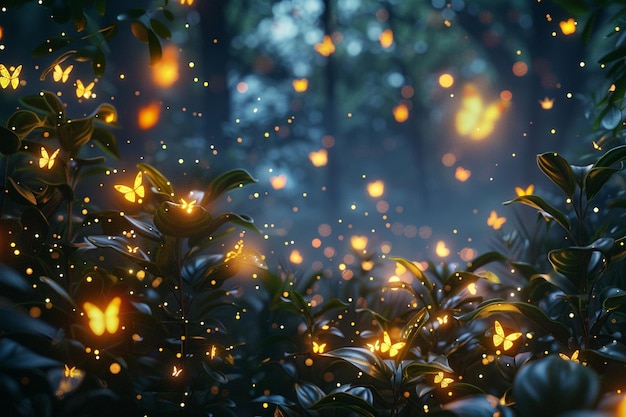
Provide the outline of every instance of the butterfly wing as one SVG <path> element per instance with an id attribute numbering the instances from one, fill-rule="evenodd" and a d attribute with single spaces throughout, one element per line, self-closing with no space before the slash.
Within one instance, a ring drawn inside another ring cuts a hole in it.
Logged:
<path id="1" fill-rule="evenodd" d="M 59 153 L 60 149 L 58 149 L 53 152 L 53 153 L 49 158 L 48 162 L 47 163 L 47 168 L 50 169 L 51 169 L 55 162 L 55 159 Z"/>
<path id="2" fill-rule="evenodd" d="M 91 82 L 85 87 L 84 92 L 82 96 L 83 98 L 88 99 L 91 97 L 93 87 L 95 86 L 94 82 Z"/>
<path id="3" fill-rule="evenodd" d="M 104 334 L 106 328 L 105 323 L 105 316 L 103 312 L 95 305 L 89 302 L 85 302 L 83 305 L 89 319 L 89 326 L 92 331 L 95 335 L 100 336 Z"/>
<path id="4" fill-rule="evenodd" d="M 397 355 L 401 349 L 405 346 L 406 342 L 397 342 L 390 346 L 390 357 L 393 357 Z"/>
<path id="5" fill-rule="evenodd" d="M 503 343 L 503 347 L 505 351 L 510 349 L 513 345 L 513 342 L 523 335 L 519 332 L 515 332 L 506 336 Z"/>
<path id="6" fill-rule="evenodd" d="M 497 347 L 501 345 L 504 341 L 504 335 L 505 337 L 504 331 L 500 323 L 496 320 L 494 324 L 494 327 L 495 333 L 493 336 L 493 342 L 495 347 Z"/>
<path id="7" fill-rule="evenodd" d="M 43 147 L 41 147 L 41 158 L 39 158 L 39 167 L 42 168 L 48 164 L 50 159 L 47 150 Z"/>
<path id="8" fill-rule="evenodd" d="M 112 334 L 118 330 L 119 324 L 119 312 L 121 304 L 121 297 L 115 297 L 109 304 L 106 309 L 104 313 L 105 325 L 107 331 Z"/>
<path id="9" fill-rule="evenodd" d="M 0 64 L 0 85 L 3 89 L 5 88 L 9 85 L 11 78 L 11 76 L 8 70 L 4 64 Z"/>
<path id="10" fill-rule="evenodd" d="M 383 336 L 383 342 L 381 345 L 380 350 L 383 354 L 384 353 L 390 350 L 391 346 L 392 346 L 390 337 L 386 331 L 384 331 Z"/>
<path id="11" fill-rule="evenodd" d="M 85 93 L 85 87 L 81 80 L 77 78 L 76 83 L 76 94 L 77 98 L 81 98 Z"/>
<path id="12" fill-rule="evenodd" d="M 20 74 L 22 69 L 22 65 L 18 65 L 15 69 L 10 77 L 11 85 L 13 89 L 17 89 L 17 88 L 19 84 L 19 78 L 18 78 Z"/>
<path id="13" fill-rule="evenodd" d="M 145 197 L 145 190 L 143 185 L 142 184 L 142 173 L 143 172 L 139 171 L 135 178 L 133 188 L 136 194 L 141 198 Z"/>

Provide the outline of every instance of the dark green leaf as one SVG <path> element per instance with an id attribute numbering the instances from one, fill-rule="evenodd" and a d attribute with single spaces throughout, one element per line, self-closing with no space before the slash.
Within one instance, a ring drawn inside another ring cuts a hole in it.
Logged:
<path id="1" fill-rule="evenodd" d="M 206 235 L 211 226 L 212 220 L 211 216 L 203 207 L 194 205 L 188 210 L 183 208 L 181 204 L 174 203 L 170 201 L 164 201 L 159 206 L 156 211 L 154 218 L 154 223 L 161 233 L 168 236 L 177 237 L 188 237 L 196 235 Z"/>
<path id="2" fill-rule="evenodd" d="M 426 293 L 429 300 L 429 304 L 434 302 L 431 291 L 433 292 L 434 286 L 423 271 L 410 261 L 408 259 L 400 257 L 390 257 L 389 259 L 398 263 L 408 270 L 413 276 L 421 282 L 426 289 Z"/>
<path id="3" fill-rule="evenodd" d="M 548 254 L 549 260 L 555 271 L 569 278 L 577 285 L 586 277 L 593 278 L 592 272 L 605 267 L 605 260 L 610 257 L 613 250 L 614 240 L 609 238 L 602 238 L 595 241 L 590 245 L 582 247 L 580 246 L 573 246 L 568 248 L 552 250 Z"/>
<path id="4" fill-rule="evenodd" d="M 99 106 L 94 113 L 90 114 L 90 117 L 93 117 L 95 122 L 98 122 L 108 126 L 118 127 L 118 117 L 117 110 L 112 104 L 104 103 L 99 105 Z"/>
<path id="5" fill-rule="evenodd" d="M 540 197 L 533 195 L 518 196 L 514 199 L 506 202 L 503 204 L 508 205 L 517 202 L 524 204 L 539 210 L 542 214 L 547 216 L 555 221 L 564 229 L 569 232 L 572 229 L 568 219 L 563 213 L 552 206 Z"/>
<path id="6" fill-rule="evenodd" d="M 141 163 L 136 165 L 148 178 L 157 192 L 166 194 L 171 197 L 175 196 L 174 195 L 174 190 L 169 180 L 155 168 L 148 164 Z"/>
<path id="7" fill-rule="evenodd" d="M 83 158 L 81 158 L 75 157 L 74 160 L 78 166 L 82 167 L 102 164 L 107 160 L 103 157 Z"/>
<path id="8" fill-rule="evenodd" d="M 601 64 L 605 64 L 624 58 L 626 55 L 626 47 L 618 47 L 605 55 L 597 61 Z"/>
<path id="9" fill-rule="evenodd" d="M 610 167 L 617 163 L 626 160 L 626 145 L 621 145 L 613 148 L 609 150 L 594 163 L 592 167 Z"/>
<path id="10" fill-rule="evenodd" d="M 60 38 L 54 38 L 46 40 L 35 48 L 32 53 L 32 57 L 36 58 L 47 55 L 53 53 L 62 48 L 77 40 L 71 37 L 62 37 Z"/>
<path id="11" fill-rule="evenodd" d="M 21 141 L 19 136 L 13 131 L 2 126 L 0 126 L 0 153 L 5 155 L 9 155 L 17 152 L 21 147 Z"/>
<path id="12" fill-rule="evenodd" d="M 337 349 L 321 354 L 321 355 L 342 360 L 352 365 L 364 373 L 383 383 L 387 384 L 391 376 L 391 371 L 379 357 L 367 349 L 359 347 L 346 347 Z"/>
<path id="13" fill-rule="evenodd" d="M 25 106 L 41 111 L 50 115 L 52 120 L 56 123 L 66 121 L 65 108 L 58 98 L 54 93 L 47 91 L 43 91 L 35 95 L 22 97 L 20 100 Z"/>
<path id="14" fill-rule="evenodd" d="M 15 133 L 20 138 L 24 137 L 37 127 L 41 126 L 42 122 L 39 118 L 36 113 L 28 110 L 17 110 L 10 116 L 7 122 L 7 127 Z"/>
<path id="15" fill-rule="evenodd" d="M 167 9 L 163 8 L 161 10 L 163 14 L 163 16 L 166 20 L 171 22 L 172 21 L 174 20 L 174 16 L 172 12 Z"/>
<path id="16" fill-rule="evenodd" d="M 116 136 L 108 130 L 98 126 L 94 126 L 91 138 L 100 148 L 109 154 L 118 159 L 120 159 L 119 149 L 118 149 Z"/>
<path id="17" fill-rule="evenodd" d="M 325 393 L 320 388 L 313 384 L 303 381 L 295 384 L 295 389 L 298 400 L 301 406 L 308 409 L 310 407 L 315 403 L 324 397 Z"/>
<path id="18" fill-rule="evenodd" d="M 617 309 L 626 303 L 626 292 L 623 290 L 615 288 L 617 289 L 613 289 L 613 293 L 605 298 L 604 299 L 602 305 L 607 311 L 611 311 Z"/>
<path id="19" fill-rule="evenodd" d="M 171 37 L 171 33 L 167 26 L 160 21 L 156 19 L 150 19 L 150 25 L 153 31 L 160 37 L 164 39 L 170 39 Z"/>
<path id="20" fill-rule="evenodd" d="M 47 285 L 68 302 L 75 308 L 77 307 L 73 299 L 62 286 L 55 281 L 50 278 L 44 276 L 40 276 L 40 281 Z"/>
<path id="21" fill-rule="evenodd" d="M 13 193 L 14 198 L 19 202 L 25 204 L 29 204 L 36 205 L 37 203 L 35 196 L 31 189 L 15 181 L 12 177 L 8 177 L 9 183 L 9 191 Z"/>
<path id="22" fill-rule="evenodd" d="M 576 189 L 576 183 L 570 164 L 565 159 L 555 152 L 548 152 L 537 156 L 537 164 L 544 174 L 552 181 L 565 193 L 567 197 L 572 197 Z"/>
<path id="23" fill-rule="evenodd" d="M 130 23 L 131 27 L 131 31 L 134 37 L 144 43 L 148 44 L 149 31 L 148 27 L 142 22 L 138 20 L 134 20 Z"/>
<path id="24" fill-rule="evenodd" d="M 318 318 L 324 315 L 326 312 L 337 309 L 344 309 L 350 305 L 337 298 L 333 298 L 328 301 L 323 303 L 322 307 L 316 312 L 313 315 L 314 318 Z"/>
<path id="25" fill-rule="evenodd" d="M 75 119 L 59 124 L 56 129 L 59 141 L 59 143 L 64 151 L 68 152 L 71 157 L 77 155 L 81 147 L 88 143 L 94 130 L 93 119 L 89 117 L 90 118 Z"/>
<path id="26" fill-rule="evenodd" d="M 100 49 L 94 45 L 88 45 L 78 49 L 74 54 L 74 59 L 78 62 L 88 62 L 92 61 Z"/>
<path id="27" fill-rule="evenodd" d="M 551 271 L 546 274 L 536 274 L 531 277 L 531 282 L 536 281 L 534 280 L 542 279 L 558 288 L 568 295 L 574 295 L 578 294 L 578 290 L 577 286 L 573 283 L 571 279 L 555 271 Z"/>
<path id="28" fill-rule="evenodd" d="M 487 264 L 494 262 L 505 262 L 509 259 L 506 256 L 499 252 L 491 251 L 480 255 L 471 261 L 467 263 L 467 268 L 465 269 L 469 272 L 473 272 L 479 268 Z"/>
<path id="29" fill-rule="evenodd" d="M 221 174 L 210 182 L 200 203 L 201 205 L 206 207 L 211 204 L 224 193 L 232 189 L 256 182 L 257 180 L 252 177 L 247 171 L 238 169 L 236 170 L 232 170 Z"/>
<path id="30" fill-rule="evenodd" d="M 160 42 L 154 31 L 148 30 L 147 34 L 148 38 L 149 55 L 150 59 L 150 65 L 152 66 L 161 60 L 162 54 L 162 50 Z"/>
<path id="31" fill-rule="evenodd" d="M 590 201 L 594 198 L 608 180 L 619 170 L 614 168 L 600 167 L 593 167 L 589 172 L 585 178 L 585 192 L 587 200 Z"/>

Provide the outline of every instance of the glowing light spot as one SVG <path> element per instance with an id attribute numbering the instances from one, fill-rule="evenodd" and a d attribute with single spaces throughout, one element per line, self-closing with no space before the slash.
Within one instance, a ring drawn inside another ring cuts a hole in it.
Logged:
<path id="1" fill-rule="evenodd" d="M 475 283 L 470 283 L 467 288 L 468 292 L 472 295 L 476 295 L 477 291 L 476 283 L 474 282 Z"/>
<path id="2" fill-rule="evenodd" d="M 441 389 L 442 388 L 447 388 L 450 383 L 454 382 L 454 379 L 447 377 L 445 377 L 443 372 L 439 372 L 435 375 L 434 379 L 434 383 L 436 384 L 440 384 Z"/>
<path id="3" fill-rule="evenodd" d="M 367 184 L 367 191 L 370 197 L 374 198 L 378 198 L 380 197 L 384 194 L 385 186 L 384 182 L 381 180 L 377 180 Z"/>
<path id="4" fill-rule="evenodd" d="M 566 21 L 560 21 L 559 24 L 560 29 L 563 34 L 567 36 L 570 35 L 574 34 L 576 32 L 577 22 L 572 18 L 570 18 Z"/>
<path id="5" fill-rule="evenodd" d="M 390 29 L 385 29 L 379 36 L 379 41 L 381 46 L 386 49 L 387 48 L 391 47 L 394 41 L 394 35 L 392 30 Z"/>
<path id="6" fill-rule="evenodd" d="M 546 97 L 542 100 L 538 100 L 540 105 L 543 110 L 549 110 L 553 108 L 554 102 L 554 98 L 550 98 Z"/>
<path id="7" fill-rule="evenodd" d="M 295 250 L 292 250 L 289 256 L 289 260 L 294 264 L 298 265 L 302 263 L 303 261 L 303 257 L 299 251 L 294 249 Z"/>
<path id="8" fill-rule="evenodd" d="M 455 127 L 458 133 L 462 136 L 467 136 L 474 140 L 482 140 L 489 136 L 495 128 L 496 123 L 510 106 L 510 101 L 504 100 L 498 100 L 486 105 L 481 94 L 475 85 L 471 84 L 466 84 L 463 89 L 463 95 L 461 101 L 461 105 L 455 116 Z"/>
<path id="9" fill-rule="evenodd" d="M 178 50 L 176 46 L 172 44 L 165 46 L 162 52 L 162 58 L 152 66 L 152 80 L 156 86 L 163 88 L 171 87 L 178 79 L 179 75 Z"/>
<path id="10" fill-rule="evenodd" d="M 366 249 L 368 242 L 368 238 L 365 236 L 359 236 L 355 235 L 350 238 L 350 243 L 353 249 L 357 251 L 362 251 Z"/>
<path id="11" fill-rule="evenodd" d="M 114 375 L 116 375 L 120 373 L 121 371 L 121 366 L 118 362 L 114 362 L 110 364 L 109 369 L 110 373 Z"/>
<path id="12" fill-rule="evenodd" d="M 463 182 L 467 181 L 470 177 L 471 175 L 471 171 L 460 166 L 456 168 L 455 173 L 455 177 L 458 181 Z"/>
<path id="13" fill-rule="evenodd" d="M 41 152 L 41 156 L 39 159 L 39 168 L 43 168 L 47 166 L 47 169 L 51 169 L 54 165 L 55 163 L 55 159 L 59 153 L 60 149 L 55 150 L 51 155 L 49 155 L 46 149 L 42 146 L 40 152 Z"/>
<path id="14" fill-rule="evenodd" d="M 513 64 L 512 71 L 515 76 L 520 77 L 525 76 L 528 72 L 528 66 L 525 62 L 521 61 L 518 61 Z"/>
<path id="15" fill-rule="evenodd" d="M 529 184 L 525 189 L 520 187 L 515 187 L 515 191 L 517 196 L 525 196 L 532 195 L 534 191 L 534 186 L 533 184 Z"/>
<path id="16" fill-rule="evenodd" d="M 451 88 L 454 83 L 454 78 L 451 74 L 447 73 L 444 73 L 439 76 L 438 81 L 439 85 L 444 88 Z"/>
<path id="17" fill-rule="evenodd" d="M 270 177 L 270 182 L 271 186 L 276 190 L 279 190 L 285 188 L 287 181 L 287 177 L 284 173 L 279 175 Z"/>
<path id="18" fill-rule="evenodd" d="M 435 249 L 435 253 L 440 257 L 445 257 L 449 256 L 450 252 L 450 250 L 446 245 L 444 241 L 437 241 Z"/>
<path id="19" fill-rule="evenodd" d="M 328 153 L 327 149 L 323 148 L 317 151 L 310 152 L 308 156 L 312 164 L 316 167 L 321 167 L 327 165 L 328 159 Z"/>
<path id="20" fill-rule="evenodd" d="M 394 107 L 392 111 L 394 118 L 398 123 L 402 123 L 409 119 L 409 109 L 407 105 L 401 102 L 398 106 Z"/>
<path id="21" fill-rule="evenodd" d="M 315 341 L 313 341 L 312 344 L 312 349 L 314 353 L 324 353 L 327 343 L 321 343 L 319 344 Z"/>
<path id="22" fill-rule="evenodd" d="M 506 217 L 498 217 L 498 216 L 495 210 L 492 210 L 488 219 L 487 220 L 487 224 L 490 226 L 495 230 L 499 230 L 506 221 Z"/>
<path id="23" fill-rule="evenodd" d="M 449 153 L 444 154 L 442 158 L 442 164 L 447 167 L 450 167 L 454 165 L 455 164 L 457 160 L 456 155 L 453 154 L 453 153 L 447 152 Z"/>
<path id="24" fill-rule="evenodd" d="M 316 51 L 323 56 L 329 56 L 334 53 L 336 49 L 331 37 L 327 35 L 326 34 L 323 38 L 322 42 L 315 45 L 314 47 L 315 51 Z"/>
<path id="25" fill-rule="evenodd" d="M 247 83 L 242 81 L 238 83 L 237 83 L 236 87 L 237 91 L 241 94 L 243 94 L 247 92 L 249 88 Z"/>
<path id="26" fill-rule="evenodd" d="M 292 81 L 292 85 L 295 92 L 301 93 L 307 91 L 308 87 L 308 80 L 307 78 L 304 78 L 300 79 L 295 79 Z"/>
<path id="27" fill-rule="evenodd" d="M 158 122 L 160 117 L 161 109 L 161 104 L 155 101 L 147 105 L 140 108 L 138 114 L 138 125 L 140 129 L 145 130 L 150 129 L 155 126 Z"/>

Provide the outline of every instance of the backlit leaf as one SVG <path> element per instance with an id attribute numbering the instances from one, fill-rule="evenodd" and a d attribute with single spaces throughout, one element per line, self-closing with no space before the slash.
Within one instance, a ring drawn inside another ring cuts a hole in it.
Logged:
<path id="1" fill-rule="evenodd" d="M 570 165 L 567 160 L 566 160 L 557 153 L 553 152 L 549 152 L 537 156 L 537 164 L 544 174 L 552 181 L 565 193 L 567 197 L 572 197 L 576 189 L 576 182 Z"/>

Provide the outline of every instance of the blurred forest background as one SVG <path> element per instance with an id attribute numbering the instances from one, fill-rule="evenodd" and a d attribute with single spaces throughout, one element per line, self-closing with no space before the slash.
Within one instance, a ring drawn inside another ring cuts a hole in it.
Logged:
<path id="1" fill-rule="evenodd" d="M 50 59 L 31 57 L 31 52 L 42 42 L 41 33 L 75 32 L 71 25 L 57 26 L 33 4 L 25 4 L 19 20 L 1 18 L 0 59 L 6 66 L 23 64 L 20 89 L 0 91 L 0 103 L 6 110 L 16 107 L 18 95 L 50 88 L 68 102 L 68 111 L 78 115 L 93 111 L 99 102 L 112 102 L 119 110 L 121 161 L 109 161 L 116 169 L 110 183 L 131 182 L 136 162 L 150 162 L 174 179 L 180 188 L 197 189 L 218 173 L 233 168 L 247 169 L 260 182 L 230 196 L 231 209 L 253 216 L 263 234 L 257 238 L 260 249 L 293 268 L 306 271 L 328 268 L 343 270 L 356 262 L 353 250 L 364 247 L 371 254 L 391 254 L 417 260 L 467 261 L 494 245 L 501 247 L 515 230 L 520 217 L 532 214 L 522 208 L 500 205 L 531 185 L 545 194 L 552 190 L 536 169 L 535 154 L 555 150 L 574 162 L 595 151 L 589 141 L 590 121 L 586 119 L 595 99 L 582 93 L 606 88 L 594 51 L 600 38 L 584 44 L 571 17 L 552 2 L 529 0 L 495 1 L 483 0 L 185 0 L 170 3 L 177 18 L 168 26 L 173 36 L 164 45 L 163 61 L 150 67 L 145 45 L 124 35 L 113 39 L 104 77 L 95 80 L 90 100 L 75 97 L 76 84 L 38 79 Z M 72 79 L 93 80 L 90 66 L 74 63 Z M 130 5 L 107 2 L 106 22 Z M 142 7 L 163 5 L 157 2 L 140 2 Z"/>

